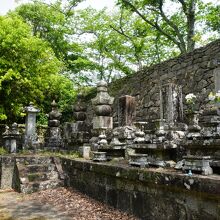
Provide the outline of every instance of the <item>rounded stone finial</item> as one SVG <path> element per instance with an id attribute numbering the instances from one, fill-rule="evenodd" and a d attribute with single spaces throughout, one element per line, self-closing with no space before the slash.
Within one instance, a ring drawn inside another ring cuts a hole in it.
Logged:
<path id="1" fill-rule="evenodd" d="M 106 82 L 103 80 L 101 80 L 97 85 L 97 87 L 107 87 L 107 82 Z"/>
<path id="2" fill-rule="evenodd" d="M 57 104 L 55 100 L 53 100 L 51 104 L 52 107 L 57 107 Z"/>

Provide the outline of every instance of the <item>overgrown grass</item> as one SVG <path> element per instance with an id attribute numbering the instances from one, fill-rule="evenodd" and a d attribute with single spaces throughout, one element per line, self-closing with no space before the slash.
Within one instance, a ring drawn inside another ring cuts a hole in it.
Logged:
<path id="1" fill-rule="evenodd" d="M 47 151 L 43 151 L 39 153 L 38 154 L 38 155 L 47 156 L 51 156 L 62 157 L 72 159 L 79 158 L 81 157 L 79 153 L 79 152 L 74 151 L 64 152 L 55 152 Z"/>

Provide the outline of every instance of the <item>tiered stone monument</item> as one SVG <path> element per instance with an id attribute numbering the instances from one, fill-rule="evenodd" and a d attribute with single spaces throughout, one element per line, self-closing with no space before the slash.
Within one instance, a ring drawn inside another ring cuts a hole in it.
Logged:
<path id="1" fill-rule="evenodd" d="M 94 108 L 95 113 L 95 117 L 93 117 L 93 129 L 104 130 L 113 128 L 113 119 L 111 115 L 112 111 L 112 106 L 114 99 L 113 97 L 110 97 L 109 93 L 108 95 L 107 83 L 103 81 L 100 81 L 97 85 L 97 96 L 93 99 L 91 100 Z"/>
<path id="2" fill-rule="evenodd" d="M 191 112 L 191 117 L 189 117 L 189 126 L 188 133 L 186 137 L 186 141 L 184 141 L 184 145 L 186 149 L 186 154 L 184 157 L 182 169 L 185 171 L 189 171 L 201 173 L 204 175 L 209 175 L 213 173 L 213 171 L 220 174 L 220 132 L 220 119 L 219 104 L 218 100 L 215 100 L 215 96 L 213 96 L 213 100 L 207 100 L 208 103 L 203 110 L 202 114 L 198 111 Z M 220 91 L 220 68 L 216 68 L 214 72 L 215 88 L 216 93 Z"/>
<path id="3" fill-rule="evenodd" d="M 106 138 L 106 134 L 105 134 L 107 129 L 113 129 L 113 119 L 111 115 L 112 111 L 112 106 L 114 99 L 114 98 L 109 96 L 107 88 L 107 83 L 103 81 L 100 81 L 97 86 L 97 93 L 96 97 L 92 100 L 92 104 L 95 112 L 95 116 L 93 118 L 93 130 L 95 130 L 99 133 L 98 149 L 102 148 L 102 149 L 106 147 L 108 144 Z M 106 153 L 104 152 L 98 151 L 100 152 L 94 152 L 94 160 L 99 161 L 99 157 L 101 162 L 102 161 L 107 157 L 105 157 Z"/>
<path id="4" fill-rule="evenodd" d="M 31 102 L 29 106 L 25 107 L 26 116 L 25 127 L 25 134 L 23 148 L 26 149 L 36 149 L 38 146 L 39 145 L 38 138 L 36 131 L 36 117 L 38 112 L 39 114 L 40 110 L 35 107 L 34 106 L 32 102 Z"/>
<path id="5" fill-rule="evenodd" d="M 54 99 L 53 102 L 51 104 L 52 110 L 49 114 L 48 131 L 48 136 L 46 139 L 46 148 L 57 150 L 55 149 L 59 149 L 63 147 L 63 143 L 61 135 L 60 121 L 62 114 L 59 112 L 57 103 L 56 103 Z"/>
<path id="6" fill-rule="evenodd" d="M 86 121 L 87 116 L 86 114 L 87 106 L 84 100 L 83 100 L 84 98 L 82 94 L 78 94 L 77 98 L 77 102 L 75 106 L 74 107 L 73 106 L 75 123 L 73 123 L 71 139 L 74 146 L 77 146 L 77 148 L 81 147 L 84 143 L 85 144 L 89 142 L 90 135 L 89 134 L 89 129 L 88 125 Z"/>

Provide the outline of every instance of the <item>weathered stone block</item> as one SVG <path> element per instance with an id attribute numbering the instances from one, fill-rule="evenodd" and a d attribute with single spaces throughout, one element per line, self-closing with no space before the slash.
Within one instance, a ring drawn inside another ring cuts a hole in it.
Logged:
<path id="1" fill-rule="evenodd" d="M 93 129 L 112 129 L 113 127 L 113 119 L 112 117 L 104 116 L 96 116 L 98 117 L 94 117 L 93 120 Z"/>

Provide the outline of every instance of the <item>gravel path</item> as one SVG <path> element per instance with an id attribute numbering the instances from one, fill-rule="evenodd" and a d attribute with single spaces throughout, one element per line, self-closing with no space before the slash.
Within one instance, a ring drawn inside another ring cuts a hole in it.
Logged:
<path id="1" fill-rule="evenodd" d="M 61 188 L 51 190 L 47 190 L 35 193 L 28 195 L 21 194 L 14 192 L 0 192 L 0 220 L 85 220 L 83 219 L 90 220 L 137 220 L 137 218 L 135 217 L 119 211 L 113 208 L 103 204 L 80 193 L 74 190 L 70 189 L 66 189 L 61 187 Z"/>

